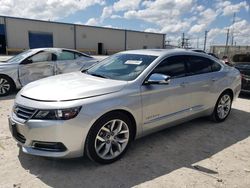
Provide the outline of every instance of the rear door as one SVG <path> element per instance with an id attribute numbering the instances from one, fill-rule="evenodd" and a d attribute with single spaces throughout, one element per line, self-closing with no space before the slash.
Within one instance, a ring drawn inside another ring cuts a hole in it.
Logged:
<path id="1" fill-rule="evenodd" d="M 32 56 L 27 58 L 20 63 L 18 72 L 19 80 L 22 86 L 23 86 L 33 81 L 50 76 L 54 75 L 55 71 L 54 70 L 54 62 L 52 59 L 54 55 L 51 52 L 41 51 Z"/>
<path id="2" fill-rule="evenodd" d="M 84 56 L 83 54 L 77 52 L 66 50 L 62 50 L 61 52 L 57 53 L 57 59 L 56 64 L 57 70 L 57 74 L 59 74 L 71 72 L 78 71 L 82 69 L 84 69 L 84 67 L 88 67 L 88 61 L 92 61 L 90 60 L 94 59 L 88 56 Z"/>
<path id="3" fill-rule="evenodd" d="M 211 107 L 211 104 L 215 103 L 214 102 L 210 102 L 215 100 L 215 96 L 214 91 L 216 87 L 216 85 L 222 75 L 217 72 L 221 69 L 221 66 L 217 63 L 208 58 L 203 57 L 199 56 L 190 55 L 185 57 L 187 64 L 187 69 L 188 71 L 187 76 L 188 84 L 187 82 L 187 87 L 189 87 L 192 92 L 190 94 L 190 101 L 192 104 L 193 109 L 189 112 L 192 113 L 196 113 L 207 109 Z"/>

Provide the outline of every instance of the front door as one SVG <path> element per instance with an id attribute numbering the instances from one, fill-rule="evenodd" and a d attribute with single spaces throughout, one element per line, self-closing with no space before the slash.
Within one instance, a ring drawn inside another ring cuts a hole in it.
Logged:
<path id="1" fill-rule="evenodd" d="M 152 131 L 166 127 L 163 125 L 188 116 L 188 112 L 191 107 L 190 97 L 191 97 L 189 88 L 188 87 L 186 79 L 186 66 L 185 59 L 181 56 L 174 56 L 168 58 L 163 61 L 154 69 L 152 73 L 158 73 L 167 75 L 171 77 L 169 85 L 142 85 L 141 88 L 142 101 L 143 111 L 143 118 L 144 124 L 143 129 L 145 134 L 148 130 Z"/>
<path id="2" fill-rule="evenodd" d="M 33 81 L 47 77 L 54 75 L 55 70 L 54 69 L 54 61 L 52 61 L 52 56 L 54 55 L 50 52 L 48 52 L 42 51 L 30 57 L 25 59 L 19 66 L 19 79 L 22 86 L 23 86 Z"/>

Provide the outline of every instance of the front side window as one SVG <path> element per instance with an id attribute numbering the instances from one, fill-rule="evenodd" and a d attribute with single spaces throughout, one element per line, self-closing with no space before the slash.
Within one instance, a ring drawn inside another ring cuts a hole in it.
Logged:
<path id="1" fill-rule="evenodd" d="M 170 57 L 162 61 L 153 71 L 153 73 L 155 73 L 164 74 L 169 76 L 173 78 L 182 77 L 186 75 L 186 73 L 185 60 L 183 56 L 172 56 L 174 57 Z"/>
<path id="2" fill-rule="evenodd" d="M 97 76 L 111 79 L 129 81 L 133 80 L 136 78 L 158 57 L 156 56 L 149 55 L 133 54 L 124 54 L 120 53 L 122 54 L 116 54 L 102 61 L 87 71 L 86 73 L 95 76 Z"/>
<path id="3" fill-rule="evenodd" d="M 35 55 L 30 58 L 31 59 L 33 63 L 40 62 L 52 61 L 52 54 L 48 52 L 41 52 Z"/>
<path id="4" fill-rule="evenodd" d="M 201 74 L 210 72 L 214 71 L 212 69 L 212 61 L 206 58 L 198 56 L 189 56 L 187 59 L 188 74 L 191 75 Z"/>
<path id="5" fill-rule="evenodd" d="M 65 60 L 74 60 L 75 58 L 75 54 L 73 52 L 67 51 L 62 51 L 62 52 L 58 54 L 57 59 L 58 60 L 60 61 Z"/>

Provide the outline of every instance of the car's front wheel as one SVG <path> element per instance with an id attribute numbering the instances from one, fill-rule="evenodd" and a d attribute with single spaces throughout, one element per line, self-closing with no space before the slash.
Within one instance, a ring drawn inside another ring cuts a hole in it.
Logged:
<path id="1" fill-rule="evenodd" d="M 100 118 L 92 127 L 87 137 L 86 144 L 86 151 L 89 158 L 97 162 L 104 164 L 112 163 L 122 157 L 122 156 L 126 151 L 132 139 L 133 132 L 131 120 L 124 114 L 119 112 L 114 112 L 116 113 L 111 113 Z"/>
<path id="2" fill-rule="evenodd" d="M 2 75 L 0 75 L 0 97 L 2 96 L 6 96 L 10 94 L 14 89 L 14 85 L 12 80 L 6 76 Z"/>
<path id="3" fill-rule="evenodd" d="M 216 122 L 221 122 L 225 120 L 229 115 L 231 110 L 232 102 L 232 97 L 230 93 L 229 92 L 226 92 L 222 93 L 217 102 L 212 115 L 212 119 Z"/>

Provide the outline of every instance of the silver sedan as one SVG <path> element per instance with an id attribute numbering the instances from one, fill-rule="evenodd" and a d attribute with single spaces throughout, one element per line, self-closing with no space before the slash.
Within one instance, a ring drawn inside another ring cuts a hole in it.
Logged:
<path id="1" fill-rule="evenodd" d="M 0 61 L 0 97 L 10 94 L 13 90 L 18 89 L 31 82 L 39 79 L 58 74 L 72 72 L 77 71 L 82 69 L 86 69 L 99 61 L 90 56 L 80 52 L 72 50 L 67 49 L 51 48 L 39 48 L 35 49 L 28 50 L 10 59 L 6 62 L 2 63 Z"/>
<path id="2" fill-rule="evenodd" d="M 209 116 L 216 122 L 223 122 L 230 113 L 232 101 L 238 97 L 241 87 L 241 77 L 239 71 L 222 63 L 211 56 L 201 53 L 177 49 L 169 50 L 141 50 L 122 52 L 109 57 L 85 72 L 76 72 L 52 77 L 33 82 L 24 87 L 16 96 L 15 103 L 9 121 L 10 129 L 14 137 L 21 146 L 24 153 L 41 156 L 70 158 L 86 155 L 92 160 L 102 163 L 110 163 L 115 161 L 123 155 L 133 140 L 159 130 L 202 116 Z"/>

